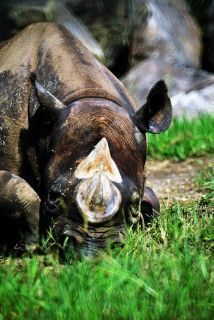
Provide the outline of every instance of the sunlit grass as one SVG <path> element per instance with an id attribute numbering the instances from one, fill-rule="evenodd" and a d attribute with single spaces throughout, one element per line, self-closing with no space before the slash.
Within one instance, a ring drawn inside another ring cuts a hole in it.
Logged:
<path id="1" fill-rule="evenodd" d="M 202 156 L 208 154 L 214 154 L 214 116 L 210 115 L 202 115 L 194 120 L 182 119 L 184 120 L 174 119 L 169 129 L 165 132 L 158 135 L 148 134 L 148 155 L 155 159 L 160 159 L 169 158 L 183 160 L 189 157 L 198 156 Z"/>

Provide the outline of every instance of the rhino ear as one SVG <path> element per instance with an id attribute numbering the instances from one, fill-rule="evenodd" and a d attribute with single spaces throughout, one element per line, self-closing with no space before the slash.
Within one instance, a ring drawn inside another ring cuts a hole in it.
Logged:
<path id="1" fill-rule="evenodd" d="M 156 134 L 164 131 L 168 129 L 170 125 L 172 118 L 172 109 L 171 102 L 167 94 L 167 88 L 165 83 L 163 80 L 159 80 L 150 91 L 147 97 L 147 101 L 136 113 L 137 125 L 140 131 L 145 132 L 155 133 Z"/>
<path id="2" fill-rule="evenodd" d="M 31 76 L 31 81 L 34 85 L 36 89 L 36 92 L 38 100 L 41 106 L 45 109 L 51 112 L 51 114 L 56 115 L 57 115 L 59 111 L 65 108 L 66 108 L 66 106 L 52 94 L 41 85 L 37 80 L 35 73 L 32 73 Z"/>

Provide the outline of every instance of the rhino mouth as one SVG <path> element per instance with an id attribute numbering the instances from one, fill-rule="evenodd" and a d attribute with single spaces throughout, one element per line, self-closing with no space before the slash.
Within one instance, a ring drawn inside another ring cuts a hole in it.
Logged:
<path id="1" fill-rule="evenodd" d="M 92 257 L 96 256 L 109 244 L 111 247 L 117 245 L 122 245 L 126 234 L 126 224 L 125 219 L 121 219 L 120 212 L 114 221 L 108 221 L 104 223 L 97 225 L 81 223 L 78 221 L 73 221 L 67 217 L 59 217 L 55 223 L 53 228 L 55 240 L 60 244 L 61 249 L 67 253 L 72 252 L 76 252 L 82 256 L 87 256 Z"/>
<path id="2" fill-rule="evenodd" d="M 98 217 L 101 220 L 96 219 L 95 223 L 90 221 L 86 215 L 80 214 L 77 202 L 70 206 L 68 211 L 63 211 L 63 209 L 53 205 L 53 210 L 50 204 L 48 206 L 49 210 L 51 209 L 52 215 L 50 212 L 46 212 L 47 216 L 52 216 L 52 223 L 53 237 L 61 252 L 65 252 L 70 254 L 75 253 L 81 256 L 87 256 L 92 257 L 96 256 L 107 247 L 122 246 L 127 233 L 127 229 L 131 226 L 135 228 L 136 225 L 141 224 L 142 216 L 136 205 L 139 201 L 138 197 L 134 194 L 133 204 L 121 205 L 121 206 L 111 219 L 103 219 L 103 215 L 99 212 Z"/>

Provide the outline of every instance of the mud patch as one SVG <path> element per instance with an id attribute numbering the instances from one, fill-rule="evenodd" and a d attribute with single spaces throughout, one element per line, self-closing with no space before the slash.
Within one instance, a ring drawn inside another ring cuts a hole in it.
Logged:
<path id="1" fill-rule="evenodd" d="M 214 166 L 214 157 L 205 157 L 201 158 L 193 159 L 191 158 L 184 161 L 178 161 L 164 160 L 160 161 L 154 160 L 147 160 L 146 166 L 147 180 L 147 186 L 151 186 L 162 203 L 168 205 L 175 201 L 184 203 L 200 199 L 205 193 L 197 184 L 196 179 L 199 174 L 202 170 L 206 170 L 206 168 Z"/>

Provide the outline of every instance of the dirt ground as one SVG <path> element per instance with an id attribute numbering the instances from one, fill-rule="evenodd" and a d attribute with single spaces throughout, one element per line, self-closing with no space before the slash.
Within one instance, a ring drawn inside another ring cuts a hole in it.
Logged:
<path id="1" fill-rule="evenodd" d="M 202 170 L 206 170 L 206 168 L 214 166 L 214 157 L 204 157 L 202 158 L 188 159 L 184 161 L 179 161 L 177 162 L 169 160 L 147 160 L 146 166 L 147 180 L 147 186 L 150 186 L 155 192 L 161 202 L 167 205 L 174 201 L 183 202 L 188 202 L 194 200 L 200 199 L 204 194 L 202 189 L 198 186 L 196 182 L 196 178 Z"/>

